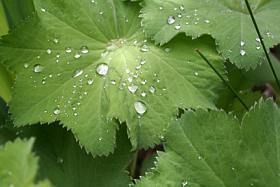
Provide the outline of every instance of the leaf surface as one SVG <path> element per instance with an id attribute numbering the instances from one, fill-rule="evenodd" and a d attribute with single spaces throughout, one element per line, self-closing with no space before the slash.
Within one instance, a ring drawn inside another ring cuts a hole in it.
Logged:
<path id="1" fill-rule="evenodd" d="M 26 140 L 22 140 L 18 139 L 13 142 L 9 142 L 4 145 L 0 145 L 0 186 L 3 187 L 21 186 L 22 187 L 49 187 L 51 186 L 48 181 L 44 181 L 34 185 L 34 181 L 38 166 L 38 158 L 33 155 L 31 151 L 34 141 L 34 139 Z"/>
<path id="2" fill-rule="evenodd" d="M 144 7 L 142 16 L 144 29 L 156 42 L 163 44 L 171 40 L 176 35 L 182 32 L 189 36 L 196 38 L 205 34 L 210 34 L 215 38 L 218 49 L 224 57 L 229 59 L 240 68 L 248 69 L 252 68 L 256 68 L 258 64 L 264 61 L 264 53 L 258 37 L 245 4 L 244 0 L 184 0 L 146 0 L 143 4 Z M 268 48 L 274 46 L 280 42 L 280 30 L 278 26 L 280 23 L 279 15 L 280 3 L 278 0 L 249 0 L 255 17 L 265 42 Z"/>
<path id="3" fill-rule="evenodd" d="M 100 1 L 74 0 L 65 1 L 59 0 L 35 1 L 35 7 L 38 16 L 32 18 L 3 39 L 0 43 L 0 60 L 18 75 L 13 92 L 13 99 L 11 103 L 11 112 L 17 126 L 38 123 L 49 123 L 55 121 L 59 121 L 74 133 L 79 142 L 89 151 L 95 155 L 107 154 L 113 151 L 115 144 L 115 134 L 118 124 L 112 120 L 117 119 L 121 122 L 126 122 L 129 136 L 134 148 L 139 147 L 147 147 L 159 142 L 165 132 L 170 120 L 176 116 L 178 108 L 214 108 L 214 102 L 217 97 L 221 83 L 217 77 L 207 65 L 193 50 L 200 48 L 213 63 L 219 71 L 223 73 L 223 67 L 221 59 L 217 54 L 211 38 L 206 36 L 194 41 L 182 35 L 177 37 L 164 47 L 159 47 L 150 42 L 143 34 L 138 16 L 140 9 L 138 3 L 124 2 L 117 0 Z"/>
<path id="4" fill-rule="evenodd" d="M 236 187 L 255 186 L 259 187 L 264 186 L 270 187 L 279 186 L 280 182 L 279 177 L 279 170 L 280 166 L 279 159 L 279 130 L 280 110 L 271 100 L 264 102 L 262 100 L 246 114 L 241 123 L 236 118 L 221 111 L 208 111 L 199 110 L 196 112 L 188 112 L 179 120 L 171 125 L 170 130 L 167 136 L 166 153 L 160 153 L 156 169 L 151 173 L 144 177 L 138 182 L 136 186 L 184 186 L 196 187 L 200 186 L 215 187 Z"/>

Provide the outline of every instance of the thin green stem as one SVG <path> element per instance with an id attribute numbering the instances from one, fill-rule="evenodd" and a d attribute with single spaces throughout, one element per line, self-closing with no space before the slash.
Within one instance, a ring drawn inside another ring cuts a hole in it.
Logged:
<path id="1" fill-rule="evenodd" d="M 259 29 L 254 16 L 250 5 L 248 1 L 249 0 L 245 0 L 246 5 L 248 10 L 253 23 L 259 38 L 263 49 L 265 53 L 266 57 L 268 61 L 273 74 L 277 84 L 280 90 L 280 83 L 275 70 L 272 63 L 268 52 L 266 47 Z"/>
<path id="2" fill-rule="evenodd" d="M 196 49 L 196 51 L 201 57 L 211 68 L 218 76 L 221 79 L 224 84 L 232 93 L 239 101 L 244 107 L 248 112 L 249 110 L 249 108 L 245 103 L 234 89 L 223 77 L 210 62 L 200 51 L 201 50 Z"/>

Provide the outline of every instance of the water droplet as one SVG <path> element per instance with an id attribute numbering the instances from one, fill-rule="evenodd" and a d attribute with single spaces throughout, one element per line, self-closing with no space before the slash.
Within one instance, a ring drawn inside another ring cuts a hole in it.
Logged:
<path id="1" fill-rule="evenodd" d="M 135 109 L 138 114 L 143 115 L 147 110 L 146 106 L 143 102 L 139 101 L 138 101 L 134 103 L 134 107 Z"/>
<path id="2" fill-rule="evenodd" d="M 186 10 L 185 9 L 183 5 L 180 5 L 179 9 L 182 11 Z"/>
<path id="3" fill-rule="evenodd" d="M 246 51 L 243 49 L 240 50 L 240 55 L 243 56 L 247 55 L 246 54 Z"/>
<path id="4" fill-rule="evenodd" d="M 111 83 L 112 85 L 116 85 L 116 81 L 114 80 L 112 80 Z"/>
<path id="5" fill-rule="evenodd" d="M 92 85 L 94 83 L 93 79 L 89 79 L 87 82 L 88 85 Z"/>
<path id="6" fill-rule="evenodd" d="M 261 41 L 261 39 L 260 38 L 256 38 L 256 41 L 260 43 Z"/>
<path id="7" fill-rule="evenodd" d="M 79 69 L 75 71 L 73 75 L 73 79 L 74 78 L 78 77 L 83 74 L 83 70 Z"/>
<path id="8" fill-rule="evenodd" d="M 66 54 L 67 53 L 71 53 L 72 52 L 72 48 L 68 47 L 65 49 Z"/>
<path id="9" fill-rule="evenodd" d="M 146 97 L 148 95 L 144 92 L 142 92 L 141 95 L 142 97 Z"/>
<path id="10" fill-rule="evenodd" d="M 153 86 L 152 85 L 149 89 L 150 92 L 154 94 L 156 90 L 157 89 Z"/>
<path id="11" fill-rule="evenodd" d="M 149 52 L 150 48 L 148 45 L 144 44 L 141 48 L 140 50 L 143 52 Z"/>
<path id="12" fill-rule="evenodd" d="M 43 12 L 46 12 L 46 9 L 45 8 L 41 8 L 42 13 Z"/>
<path id="13" fill-rule="evenodd" d="M 181 24 L 180 26 L 179 24 L 175 26 L 176 31 L 177 30 L 180 30 L 181 28 Z"/>
<path id="14" fill-rule="evenodd" d="M 262 47 L 259 46 L 257 46 L 256 49 L 258 50 Z"/>
<path id="15" fill-rule="evenodd" d="M 53 51 L 49 48 L 49 50 L 48 48 L 46 52 L 48 52 L 46 53 L 50 55 L 52 52 Z"/>
<path id="16" fill-rule="evenodd" d="M 204 20 L 205 23 L 209 24 L 210 22 L 210 20 Z"/>
<path id="17" fill-rule="evenodd" d="M 194 73 L 196 77 L 197 76 L 200 74 L 197 72 Z"/>
<path id="18" fill-rule="evenodd" d="M 241 47 L 245 46 L 245 42 L 243 41 L 241 41 L 240 44 L 240 46 L 243 46 Z"/>
<path id="19" fill-rule="evenodd" d="M 29 64 L 28 63 L 24 63 L 24 68 L 28 68 L 29 66 Z"/>
<path id="20" fill-rule="evenodd" d="M 186 180 L 182 182 L 182 187 L 184 187 L 188 185 L 188 181 Z"/>
<path id="21" fill-rule="evenodd" d="M 34 71 L 35 73 L 39 73 L 43 71 L 44 67 L 42 65 L 38 64 L 37 63 L 34 67 Z"/>
<path id="22" fill-rule="evenodd" d="M 201 160 L 203 158 L 200 156 L 198 156 L 198 159 Z"/>
<path id="23" fill-rule="evenodd" d="M 56 45 L 57 44 L 59 43 L 59 40 L 56 38 L 54 38 L 53 41 Z"/>
<path id="24" fill-rule="evenodd" d="M 81 55 L 78 51 L 74 56 L 75 59 L 79 59 L 81 56 Z"/>
<path id="25" fill-rule="evenodd" d="M 167 23 L 170 25 L 174 24 L 175 22 L 176 21 L 174 16 L 168 16 Z"/>
<path id="26" fill-rule="evenodd" d="M 87 46 L 82 46 L 81 49 L 81 53 L 86 54 L 90 51 L 89 50 Z"/>
<path id="27" fill-rule="evenodd" d="M 128 90 L 132 93 L 134 94 L 138 89 L 138 86 L 134 85 L 130 86 L 128 86 Z"/>
<path id="28" fill-rule="evenodd" d="M 110 67 L 106 64 L 102 63 L 103 64 L 99 64 L 97 67 L 96 71 L 99 75 L 103 76 L 107 75 L 109 68 Z"/>
<path id="29" fill-rule="evenodd" d="M 56 115 L 59 115 L 61 112 L 59 108 L 56 108 L 53 113 Z"/>

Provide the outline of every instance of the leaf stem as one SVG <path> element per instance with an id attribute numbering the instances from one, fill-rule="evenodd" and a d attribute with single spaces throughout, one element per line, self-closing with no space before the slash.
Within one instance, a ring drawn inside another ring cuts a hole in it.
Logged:
<path id="1" fill-rule="evenodd" d="M 249 108 L 245 103 L 234 89 L 223 77 L 210 62 L 200 51 L 201 50 L 196 49 L 196 51 L 201 57 L 211 68 L 218 76 L 223 82 L 224 84 L 232 93 L 239 101 L 244 107 L 248 112 L 249 110 Z"/>
<path id="2" fill-rule="evenodd" d="M 248 1 L 249 0 L 245 0 L 246 5 L 248 10 L 253 23 L 259 38 L 263 49 L 265 53 L 266 57 L 268 61 L 273 74 L 277 84 L 280 90 L 280 83 L 275 70 L 272 63 L 266 47 L 263 40 L 263 37 L 262 37 L 259 29 L 254 16 L 250 5 Z"/>

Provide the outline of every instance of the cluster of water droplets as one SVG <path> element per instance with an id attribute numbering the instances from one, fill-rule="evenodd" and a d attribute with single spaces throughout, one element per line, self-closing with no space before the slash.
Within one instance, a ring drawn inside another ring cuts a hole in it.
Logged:
<path id="1" fill-rule="evenodd" d="M 182 30 L 180 29 L 184 26 L 195 25 L 197 25 L 201 23 L 205 24 L 209 24 L 210 22 L 210 20 L 209 19 L 205 19 L 201 17 L 200 18 L 199 12 L 196 8 L 192 11 L 185 11 L 185 7 L 182 5 L 178 6 L 180 7 L 175 7 L 174 10 L 174 14 L 168 16 L 167 19 L 167 24 L 170 25 L 174 25 L 174 29 L 177 30 Z M 162 7 L 160 7 L 160 11 L 162 11 L 165 9 Z"/>

